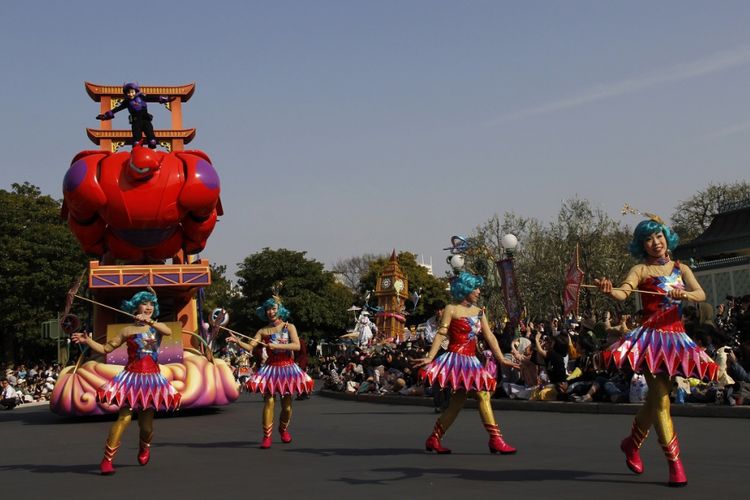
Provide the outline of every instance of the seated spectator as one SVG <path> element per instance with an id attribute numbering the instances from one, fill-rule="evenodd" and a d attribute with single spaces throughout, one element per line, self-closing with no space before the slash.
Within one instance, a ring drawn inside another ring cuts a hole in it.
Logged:
<path id="1" fill-rule="evenodd" d="M 7 379 L 3 379 L 0 383 L 2 390 L 0 393 L 0 406 L 5 410 L 10 410 L 16 407 L 18 403 L 18 398 L 17 393 L 13 386 L 12 387 Z"/>
<path id="2" fill-rule="evenodd" d="M 628 402 L 629 398 L 629 391 L 631 376 L 620 369 L 612 376 L 598 375 L 587 392 L 581 396 L 574 396 L 570 399 L 575 402 L 588 402 L 597 401 L 619 403 Z"/>
<path id="3" fill-rule="evenodd" d="M 570 338 L 567 333 L 562 333 L 552 338 L 550 343 L 543 345 L 541 341 L 541 333 L 537 332 L 535 339 L 536 349 L 545 361 L 547 375 L 550 383 L 555 392 L 554 397 L 559 400 L 566 400 L 568 384 L 565 358 L 568 354 L 570 347 Z"/>

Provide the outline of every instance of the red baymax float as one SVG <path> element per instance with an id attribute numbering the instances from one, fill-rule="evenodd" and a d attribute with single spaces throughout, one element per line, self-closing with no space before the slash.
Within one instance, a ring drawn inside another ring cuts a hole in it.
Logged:
<path id="1" fill-rule="evenodd" d="M 131 152 L 84 151 L 75 156 L 64 178 L 63 185 L 64 202 L 63 215 L 85 251 L 89 254 L 134 262 L 153 262 L 171 258 L 182 250 L 187 254 L 195 254 L 202 250 L 215 225 L 217 216 L 222 214 L 219 177 L 206 153 L 196 150 L 171 152 L 167 153 L 146 148 L 139 143 L 134 145 Z"/>

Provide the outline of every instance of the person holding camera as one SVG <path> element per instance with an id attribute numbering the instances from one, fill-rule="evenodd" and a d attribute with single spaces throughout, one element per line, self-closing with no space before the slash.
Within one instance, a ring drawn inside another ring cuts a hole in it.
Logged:
<path id="1" fill-rule="evenodd" d="M 677 246 L 679 238 L 658 216 L 650 216 L 650 219 L 641 221 L 635 229 L 630 246 L 631 255 L 643 261 L 632 267 L 621 286 L 615 290 L 610 280 L 604 277 L 595 281 L 602 292 L 617 300 L 626 300 L 634 290 L 641 290 L 645 317 L 643 324 L 630 332 L 604 352 L 605 361 L 621 369 L 627 362 L 635 372 L 644 374 L 648 385 L 647 399 L 633 421 L 631 434 L 621 442 L 621 450 L 625 453 L 627 466 L 638 475 L 644 471 L 639 451 L 651 427 L 655 428 L 669 465 L 669 486 L 677 487 L 687 485 L 687 479 L 680 457 L 680 450 L 670 413 L 670 396 L 673 377 L 678 376 L 715 380 L 719 368 L 686 333 L 680 318 L 680 308 L 684 301 L 703 302 L 706 296 L 689 267 L 672 261 L 668 252 Z"/>

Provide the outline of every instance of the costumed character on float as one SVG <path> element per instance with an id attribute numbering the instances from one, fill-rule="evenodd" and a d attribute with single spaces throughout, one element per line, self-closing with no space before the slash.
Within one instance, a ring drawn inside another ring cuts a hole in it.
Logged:
<path id="1" fill-rule="evenodd" d="M 166 104 L 175 99 L 159 95 L 157 98 L 151 98 L 142 93 L 140 87 L 137 83 L 132 82 L 123 84 L 122 91 L 124 97 L 121 103 L 112 109 L 96 116 L 96 119 L 103 121 L 112 120 L 117 112 L 128 109 L 133 141 L 135 143 L 140 142 L 145 135 L 145 141 L 149 148 L 154 149 L 157 147 L 157 142 L 152 124 L 153 116 L 148 112 L 147 101 L 157 102 L 161 104 Z"/>
<path id="2" fill-rule="evenodd" d="M 203 250 L 221 212 L 219 177 L 208 156 L 200 150 L 183 150 L 183 144 L 192 138 L 195 129 L 179 130 L 179 106 L 193 94 L 193 84 L 179 87 L 158 87 L 171 95 L 174 130 L 155 131 L 166 141 L 168 152 L 146 148 L 140 141 L 133 142 L 131 151 L 118 151 L 117 139 L 127 137 L 127 131 L 89 130 L 89 137 L 103 149 L 79 152 L 73 159 L 63 181 L 63 217 L 86 253 L 96 257 L 88 269 L 88 290 L 98 301 L 76 294 L 79 283 L 68 294 L 67 313 L 73 300 L 78 299 L 95 304 L 93 338 L 79 346 L 112 345 L 124 325 L 115 325 L 117 314 L 130 315 L 113 307 L 140 288 L 151 287 L 158 290 L 164 314 L 161 321 L 176 335 L 161 346 L 162 374 L 179 393 L 182 409 L 228 404 L 237 399 L 239 391 L 230 367 L 221 359 L 213 359 L 209 341 L 196 332 L 204 325 L 198 318 L 195 296 L 199 289 L 211 284 L 209 262 L 190 258 Z M 97 398 L 97 388 L 116 379 L 129 358 L 121 348 L 116 354 L 91 348 L 98 354 L 106 354 L 106 359 L 83 361 L 83 352 L 75 365 L 63 369 L 51 397 L 51 409 L 61 415 L 85 415 L 111 413 L 119 409 Z M 92 98 L 101 101 L 103 114 L 106 106 L 115 105 L 119 87 L 87 84 L 86 88 Z M 78 332 L 80 322 L 66 314 L 63 328 L 68 333 Z"/>
<path id="3" fill-rule="evenodd" d="M 602 292 L 619 301 L 625 300 L 633 292 L 641 292 L 645 321 L 604 352 L 605 361 L 619 368 L 629 365 L 635 372 L 644 374 L 649 386 L 646 400 L 633 421 L 630 435 L 621 442 L 621 450 L 625 453 L 627 466 L 636 474 L 641 474 L 644 468 L 639 451 L 652 426 L 656 429 L 658 440 L 665 454 L 669 468 L 668 486 L 678 487 L 687 485 L 687 477 L 680 458 L 680 449 L 670 413 L 670 394 L 675 376 L 715 380 L 718 368 L 708 355 L 686 334 L 681 319 L 681 306 L 683 301 L 703 302 L 707 296 L 687 265 L 671 260 L 669 251 L 677 247 L 679 239 L 676 233 L 657 216 L 644 214 L 650 218 L 640 222 L 635 229 L 629 249 L 633 256 L 644 261 L 631 268 L 620 287 L 614 288 L 611 281 L 604 277 L 594 281 Z"/>
<path id="4" fill-rule="evenodd" d="M 171 335 L 171 329 L 164 324 L 155 320 L 159 314 L 158 298 L 152 292 L 137 292 L 132 298 L 122 304 L 123 309 L 135 316 L 133 324 L 122 329 L 115 338 L 102 345 L 84 333 L 79 332 L 72 334 L 71 339 L 75 344 L 84 344 L 95 352 L 102 354 L 110 353 L 121 345 L 126 343 L 128 360 L 125 368 L 112 379 L 96 390 L 97 402 L 117 408 L 119 412 L 117 420 L 110 429 L 106 442 L 104 456 L 100 464 L 100 471 L 104 476 L 115 473 L 113 460 L 121 444 L 121 437 L 131 420 L 134 412 L 138 412 L 139 444 L 137 459 L 140 465 L 145 465 L 149 462 L 153 430 L 154 411 L 159 410 L 175 410 L 179 408 L 181 396 L 161 373 L 158 361 L 158 352 L 162 337 Z"/>
<path id="5" fill-rule="evenodd" d="M 292 413 L 292 397 L 296 394 L 311 394 L 315 382 L 294 362 L 294 352 L 300 350 L 300 341 L 295 326 L 288 322 L 290 312 L 282 303 L 281 299 L 274 290 L 274 295 L 256 309 L 256 315 L 263 320 L 268 322 L 267 326 L 259 330 L 248 344 L 232 334 L 227 337 L 227 341 L 236 343 L 246 350 L 251 351 L 254 345 L 260 344 L 266 349 L 268 356 L 263 366 L 247 381 L 247 387 L 253 392 L 261 393 L 264 398 L 262 425 L 263 436 L 260 446 L 261 450 L 271 448 L 274 417 L 274 406 L 277 395 L 281 397 L 281 410 L 278 429 L 282 443 L 289 443 L 293 440 L 289 430 Z"/>
<path id="6" fill-rule="evenodd" d="M 440 388 L 448 388 L 452 391 L 449 405 L 438 418 L 424 448 L 439 454 L 451 453 L 450 449 L 442 446 L 441 440 L 460 412 L 469 392 L 474 393 L 479 405 L 479 413 L 484 426 L 490 437 L 489 446 L 490 453 L 513 454 L 517 450 L 505 442 L 493 414 L 490 398 L 496 387 L 496 379 L 482 364 L 477 356 L 477 341 L 480 333 L 496 359 L 501 364 L 519 368 L 518 364 L 506 360 L 490 328 L 484 310 L 477 306 L 480 296 L 480 288 L 484 282 L 483 278 L 463 271 L 451 280 L 450 292 L 456 302 L 445 307 L 435 341 L 426 357 L 415 360 L 415 367 L 424 367 L 419 376 L 430 385 L 436 384 Z M 435 358 L 441 344 L 440 338 L 448 336 L 448 351 Z"/>
<path id="7" fill-rule="evenodd" d="M 369 312 L 362 310 L 357 321 L 356 330 L 358 333 L 358 345 L 362 348 L 367 348 L 372 345 L 374 334 L 378 332 L 377 326 L 369 319 Z"/>

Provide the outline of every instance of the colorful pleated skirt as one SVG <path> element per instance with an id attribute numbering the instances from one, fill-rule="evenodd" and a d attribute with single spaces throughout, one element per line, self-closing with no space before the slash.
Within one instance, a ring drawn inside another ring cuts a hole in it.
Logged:
<path id="1" fill-rule="evenodd" d="M 487 391 L 494 392 L 497 383 L 496 377 L 485 368 L 477 357 L 449 351 L 442 354 L 436 358 L 421 372 L 420 377 L 431 385 L 436 383 L 442 388 L 449 388 L 455 391 L 459 390 L 476 391 Z"/>
<path id="2" fill-rule="evenodd" d="M 97 401 L 110 405 L 121 407 L 127 407 L 134 410 L 153 409 L 158 411 L 165 410 L 175 410 L 179 408 L 181 396 L 160 372 L 146 373 L 130 371 L 126 368 L 119 373 L 109 382 L 97 390 Z"/>
<path id="3" fill-rule="evenodd" d="M 675 376 L 692 377 L 707 380 L 715 380 L 717 376 L 718 366 L 685 332 L 676 306 L 663 311 L 657 312 L 642 325 L 630 332 L 604 352 L 604 359 L 607 364 L 611 363 L 619 369 L 628 364 L 637 374 L 645 371 L 655 374 L 665 373 L 671 377 Z"/>
<path id="4" fill-rule="evenodd" d="M 304 393 L 308 394 L 313 391 L 314 383 L 310 376 L 305 373 L 293 360 L 286 360 L 279 362 L 268 362 L 255 373 L 246 384 L 250 391 L 266 394 L 300 394 Z"/>

